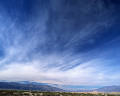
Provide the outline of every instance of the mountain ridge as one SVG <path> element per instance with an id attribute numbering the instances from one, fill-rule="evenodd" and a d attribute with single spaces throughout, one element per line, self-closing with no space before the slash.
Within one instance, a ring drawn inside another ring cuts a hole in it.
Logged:
<path id="1" fill-rule="evenodd" d="M 16 82 L 0 82 L 0 89 L 5 89 L 18 90 L 27 90 L 40 91 L 65 91 L 61 89 L 60 88 L 54 87 L 47 85 L 42 85 L 28 84 L 24 84 Z"/>
<path id="2" fill-rule="evenodd" d="M 102 88 L 90 89 L 85 89 L 73 90 L 69 90 L 65 89 L 67 90 L 60 88 L 58 87 L 60 86 L 53 86 L 48 83 L 42 83 L 32 82 L 26 81 L 28 82 L 24 81 L 19 81 L 21 82 L 0 82 L 0 89 L 5 89 L 20 90 L 26 90 L 41 91 L 52 91 L 67 92 L 91 92 L 95 91 L 100 92 L 120 92 L 120 85 L 116 86 L 118 85 L 109 86 L 101 87 Z M 53 85 L 55 85 L 54 83 Z"/>

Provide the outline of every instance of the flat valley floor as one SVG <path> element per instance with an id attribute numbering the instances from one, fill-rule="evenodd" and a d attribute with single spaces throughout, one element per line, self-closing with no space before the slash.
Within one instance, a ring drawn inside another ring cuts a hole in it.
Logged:
<path id="1" fill-rule="evenodd" d="M 27 91 L 13 90 L 0 90 L 0 96 L 120 96 L 120 92 L 47 92 L 33 91 Z"/>

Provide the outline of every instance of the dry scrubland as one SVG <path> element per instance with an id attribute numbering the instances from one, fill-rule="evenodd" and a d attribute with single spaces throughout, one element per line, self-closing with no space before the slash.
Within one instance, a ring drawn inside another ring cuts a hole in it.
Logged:
<path id="1" fill-rule="evenodd" d="M 100 92 L 46 92 L 32 91 L 25 91 L 11 90 L 0 90 L 0 96 L 120 96 L 120 92 L 110 92 L 106 93 Z"/>

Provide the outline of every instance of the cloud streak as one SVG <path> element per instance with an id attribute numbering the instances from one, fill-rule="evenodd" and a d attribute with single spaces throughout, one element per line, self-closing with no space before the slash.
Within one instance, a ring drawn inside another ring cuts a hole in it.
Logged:
<path id="1" fill-rule="evenodd" d="M 17 81 L 22 81 L 26 80 L 29 81 L 33 81 L 45 83 L 55 83 L 63 85 L 72 85 L 89 86 L 110 85 L 119 84 L 120 77 L 119 68 L 120 68 L 119 61 L 120 63 L 119 56 L 120 36 L 119 29 L 119 18 L 118 18 L 120 14 L 118 14 L 119 9 L 118 2 L 109 1 L 105 0 L 97 0 L 99 1 L 92 0 L 89 3 L 89 0 L 78 0 L 74 1 L 70 0 L 65 0 L 57 1 L 53 0 L 45 2 L 41 0 L 31 0 L 27 3 L 25 0 L 21 0 L 19 6 L 15 6 L 19 3 L 13 0 L 11 4 L 9 1 L 5 2 L 2 0 L 1 2 L 2 6 L 0 10 L 2 10 L 0 14 L 0 27 L 1 25 L 0 34 L 0 80 Z M 7 6 L 8 2 L 9 4 L 11 5 Z M 7 11 L 11 11 L 11 14 Z"/>

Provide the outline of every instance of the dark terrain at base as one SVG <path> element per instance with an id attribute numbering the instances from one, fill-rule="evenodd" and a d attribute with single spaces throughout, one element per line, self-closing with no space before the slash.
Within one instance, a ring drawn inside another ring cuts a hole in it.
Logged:
<path id="1" fill-rule="evenodd" d="M 100 92 L 102 93 L 96 92 L 91 93 L 87 92 L 79 93 L 80 92 L 76 93 L 78 92 L 47 92 L 33 91 L 27 91 L 13 90 L 0 90 L 0 96 L 120 96 L 120 93 L 117 92 L 113 93 L 104 93 Z"/>

